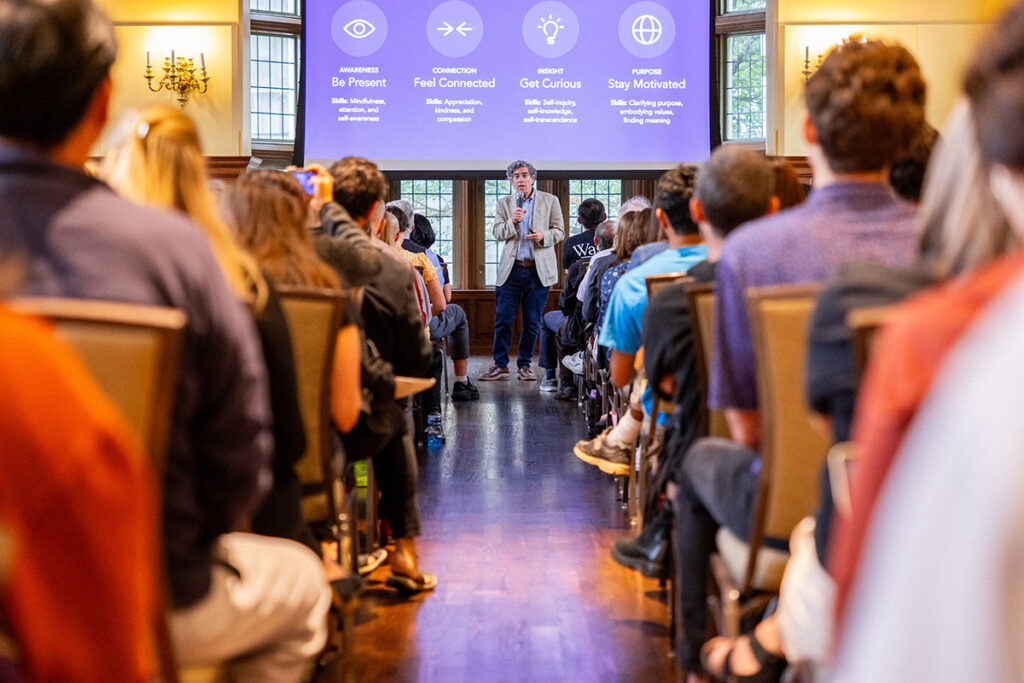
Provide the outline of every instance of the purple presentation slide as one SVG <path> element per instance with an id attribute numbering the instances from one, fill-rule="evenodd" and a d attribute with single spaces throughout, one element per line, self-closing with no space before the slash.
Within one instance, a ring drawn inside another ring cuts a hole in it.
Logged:
<path id="1" fill-rule="evenodd" d="M 682 161 L 703 161 L 709 154 L 709 3 L 703 0 L 546 0 L 539 2 L 367 0 L 307 0 L 305 54 L 305 158 L 325 162 L 347 155 L 365 156 L 388 170 L 471 170 L 500 168 L 511 159 L 526 158 L 549 170 L 655 168 Z"/>

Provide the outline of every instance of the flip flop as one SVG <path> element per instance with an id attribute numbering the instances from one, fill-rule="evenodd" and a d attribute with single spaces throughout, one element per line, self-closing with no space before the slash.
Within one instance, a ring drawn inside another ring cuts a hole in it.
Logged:
<path id="1" fill-rule="evenodd" d="M 392 573 L 386 580 L 386 585 L 395 588 L 401 595 L 411 595 L 422 592 L 433 590 L 437 584 L 437 577 L 428 573 L 422 573 L 415 578 L 404 575 Z"/>

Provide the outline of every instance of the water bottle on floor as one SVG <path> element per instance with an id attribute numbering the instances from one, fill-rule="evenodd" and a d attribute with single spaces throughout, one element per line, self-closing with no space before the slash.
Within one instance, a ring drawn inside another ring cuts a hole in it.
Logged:
<path id="1" fill-rule="evenodd" d="M 425 430 L 427 438 L 427 449 L 436 449 L 441 448 L 445 440 L 440 413 L 433 413 L 427 416 L 427 425 Z"/>

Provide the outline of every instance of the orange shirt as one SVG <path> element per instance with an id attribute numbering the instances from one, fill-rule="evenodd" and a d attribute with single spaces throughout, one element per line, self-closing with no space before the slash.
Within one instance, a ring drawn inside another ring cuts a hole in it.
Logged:
<path id="1" fill-rule="evenodd" d="M 157 605 L 157 530 L 154 488 L 141 446 L 123 418 L 96 385 L 81 362 L 42 323 L 0 307 L 0 498 L 0 608 L 20 653 L 20 662 L 29 681 L 140 681 L 152 679 L 155 668 L 152 637 Z"/>
<path id="2" fill-rule="evenodd" d="M 829 558 L 830 572 L 837 584 L 837 613 L 842 620 L 862 548 L 873 518 L 873 509 L 908 428 L 950 350 L 992 300 L 1024 270 L 1024 254 L 1016 254 L 999 260 L 979 270 L 918 294 L 900 306 L 891 323 L 881 330 L 862 384 L 855 413 L 852 434 L 859 456 L 851 486 L 852 517 L 848 520 L 838 517 Z"/>

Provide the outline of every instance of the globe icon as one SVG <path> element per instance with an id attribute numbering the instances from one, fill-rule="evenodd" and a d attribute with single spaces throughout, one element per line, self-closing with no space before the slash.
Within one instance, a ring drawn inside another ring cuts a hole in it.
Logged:
<path id="1" fill-rule="evenodd" d="M 632 24 L 632 34 L 635 40 L 642 45 L 647 46 L 651 46 L 658 42 L 662 35 L 662 24 L 658 18 L 649 14 L 645 14 L 637 17 Z"/>

